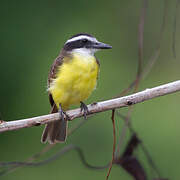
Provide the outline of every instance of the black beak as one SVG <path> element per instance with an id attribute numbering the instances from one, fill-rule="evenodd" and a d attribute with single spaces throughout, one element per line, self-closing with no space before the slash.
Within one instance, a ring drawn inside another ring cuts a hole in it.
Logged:
<path id="1" fill-rule="evenodd" d="M 96 49 L 111 49 L 113 47 L 109 45 L 104 43 L 98 42 L 97 42 L 93 44 L 93 47 Z"/>

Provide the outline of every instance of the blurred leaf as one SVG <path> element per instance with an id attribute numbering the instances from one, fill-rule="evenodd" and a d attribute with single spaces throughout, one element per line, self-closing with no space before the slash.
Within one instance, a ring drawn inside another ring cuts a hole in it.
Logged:
<path id="1" fill-rule="evenodd" d="M 130 156 L 132 157 L 125 157 L 121 158 L 117 164 L 120 164 L 122 168 L 123 167 L 131 176 L 133 176 L 135 180 L 146 180 L 147 178 L 146 179 L 146 174 L 143 167 L 141 165 L 139 161 L 136 157 Z"/>
<path id="2" fill-rule="evenodd" d="M 146 180 L 146 174 L 143 167 L 142 166 L 137 158 L 134 156 L 133 155 L 134 150 L 135 150 L 140 142 L 140 141 L 136 135 L 137 134 L 133 134 L 130 139 L 128 144 L 127 145 L 123 154 L 119 159 L 115 160 L 115 164 L 119 165 L 125 169 L 130 175 L 134 177 L 135 180 Z"/>

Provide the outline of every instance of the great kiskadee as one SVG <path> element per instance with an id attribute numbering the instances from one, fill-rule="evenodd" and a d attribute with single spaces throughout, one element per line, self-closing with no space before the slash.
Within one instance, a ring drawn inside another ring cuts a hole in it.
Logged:
<path id="1" fill-rule="evenodd" d="M 51 67 L 48 78 L 48 86 L 49 100 L 52 108 L 51 113 L 60 112 L 60 120 L 47 124 L 43 132 L 41 141 L 44 143 L 47 141 L 52 144 L 59 142 L 63 142 L 66 140 L 67 124 L 67 120 L 65 112 L 69 107 L 69 106 L 81 103 L 81 108 L 84 112 L 85 118 L 88 111 L 87 106 L 82 102 L 87 99 L 91 93 L 95 88 L 99 70 L 99 62 L 94 55 L 95 52 L 101 49 L 108 49 L 112 48 L 111 46 L 100 42 L 94 37 L 86 33 L 81 33 L 73 36 L 68 40 L 66 42 L 58 57 L 55 60 Z"/>

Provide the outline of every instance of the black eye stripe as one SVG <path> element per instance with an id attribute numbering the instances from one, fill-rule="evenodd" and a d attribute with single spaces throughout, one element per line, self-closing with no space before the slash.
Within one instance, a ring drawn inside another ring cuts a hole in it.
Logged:
<path id="1" fill-rule="evenodd" d="M 85 39 L 82 39 L 74 41 L 69 42 L 65 44 L 64 49 L 67 50 L 71 50 L 77 48 L 84 48 L 82 47 L 88 48 L 86 47 L 94 42 L 91 42 L 90 40 L 83 38 Z"/>

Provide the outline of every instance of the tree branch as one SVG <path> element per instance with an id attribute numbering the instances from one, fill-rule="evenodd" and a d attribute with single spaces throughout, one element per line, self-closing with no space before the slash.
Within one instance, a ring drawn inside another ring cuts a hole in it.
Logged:
<path id="1" fill-rule="evenodd" d="M 101 102 L 95 103 L 88 105 L 89 113 L 92 114 L 105 111 L 129 106 L 135 104 L 143 102 L 150 99 L 165 95 L 179 91 L 180 91 L 180 80 L 153 88 L 149 89 L 130 95 Z M 10 131 L 19 129 L 24 128 L 41 125 L 44 124 L 54 121 L 59 120 L 59 113 L 53 113 L 55 114 L 50 114 L 31 118 L 19 120 L 11 121 L 7 122 L 3 121 L 0 122 L 0 132 Z M 67 115 L 69 116 L 70 120 L 80 117 L 84 116 L 83 115 L 79 108 L 77 109 L 67 111 Z"/>

